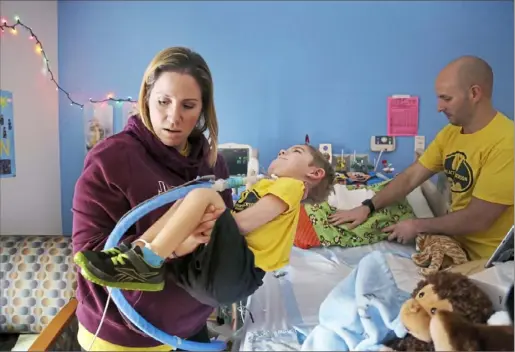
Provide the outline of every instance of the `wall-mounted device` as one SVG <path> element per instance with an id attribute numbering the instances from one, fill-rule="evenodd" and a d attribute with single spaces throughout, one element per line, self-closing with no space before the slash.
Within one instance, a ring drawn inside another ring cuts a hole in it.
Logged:
<path id="1" fill-rule="evenodd" d="M 415 145 L 414 146 L 415 151 L 422 150 L 422 151 L 425 150 L 425 136 L 423 136 L 417 135 L 416 137 L 415 135 L 414 141 Z"/>
<path id="2" fill-rule="evenodd" d="M 218 146 L 218 150 L 224 158 L 228 166 L 230 176 L 246 176 L 255 172 L 257 173 L 257 170 L 250 170 L 250 166 L 259 169 L 259 163 L 248 163 L 253 154 L 253 149 L 250 145 L 233 143 L 225 143 Z"/>
<path id="3" fill-rule="evenodd" d="M 332 157 L 333 159 L 332 150 L 332 145 L 330 144 L 319 144 L 319 151 L 326 157 L 328 161 L 332 164 Z"/>
<path id="4" fill-rule="evenodd" d="M 380 152 L 382 151 L 387 152 L 391 152 L 395 150 L 395 137 L 391 136 L 372 136 L 371 138 L 370 147 L 371 151 L 376 152 Z"/>

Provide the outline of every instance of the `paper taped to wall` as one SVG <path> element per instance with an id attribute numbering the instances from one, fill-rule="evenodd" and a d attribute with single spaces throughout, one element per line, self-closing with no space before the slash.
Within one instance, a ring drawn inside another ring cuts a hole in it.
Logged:
<path id="1" fill-rule="evenodd" d="M 388 97 L 387 106 L 387 128 L 389 136 L 417 136 L 418 131 L 419 97 L 410 96 L 394 96 Z"/>

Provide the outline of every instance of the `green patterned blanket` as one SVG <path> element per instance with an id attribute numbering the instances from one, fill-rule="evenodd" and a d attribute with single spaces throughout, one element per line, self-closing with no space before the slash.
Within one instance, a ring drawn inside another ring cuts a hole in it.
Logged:
<path id="1" fill-rule="evenodd" d="M 388 235 L 382 232 L 382 228 L 396 223 L 402 220 L 415 218 L 413 210 L 406 199 L 376 212 L 362 224 L 352 230 L 348 230 L 346 225 L 334 226 L 328 223 L 328 216 L 337 210 L 326 202 L 319 204 L 312 205 L 306 204 L 305 209 L 323 246 L 354 247 L 376 243 L 386 239 Z M 384 188 L 389 181 L 365 187 L 376 192 Z M 354 186 L 348 184 L 347 189 L 354 189 Z"/>

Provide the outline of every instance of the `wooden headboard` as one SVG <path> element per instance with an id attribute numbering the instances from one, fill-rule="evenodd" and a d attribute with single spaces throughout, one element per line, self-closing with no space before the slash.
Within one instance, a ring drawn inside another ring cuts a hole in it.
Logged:
<path id="1" fill-rule="evenodd" d="M 420 186 L 421 190 L 429 205 L 435 217 L 445 215 L 450 208 L 450 204 L 451 200 L 449 186 L 446 175 L 442 172 L 441 172 L 425 182 Z M 415 153 L 415 159 L 418 159 L 422 154 L 424 150 L 417 150 Z"/>

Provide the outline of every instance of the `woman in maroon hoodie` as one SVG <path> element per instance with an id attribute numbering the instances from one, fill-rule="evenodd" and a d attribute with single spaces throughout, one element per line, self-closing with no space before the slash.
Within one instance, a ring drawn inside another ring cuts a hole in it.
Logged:
<path id="1" fill-rule="evenodd" d="M 87 155 L 82 174 L 76 183 L 73 204 L 73 253 L 89 249 L 103 249 L 109 235 L 122 216 L 138 204 L 172 187 L 178 186 L 199 176 L 213 174 L 218 178 L 227 178 L 229 174 L 225 161 L 217 152 L 218 125 L 213 99 L 213 84 L 210 71 L 206 63 L 200 55 L 183 47 L 172 47 L 159 52 L 149 65 L 144 75 L 139 94 L 139 114 L 130 118 L 125 130 L 97 144 Z M 79 302 L 76 314 L 79 322 L 78 342 L 84 350 L 124 351 L 167 351 L 171 349 L 143 333 L 122 316 L 115 305 L 111 301 L 96 340 L 94 336 L 99 325 L 108 297 L 106 289 L 91 283 L 78 275 L 77 297 Z M 170 334 L 200 342 L 208 342 L 206 322 L 213 308 L 202 304 L 189 295 L 169 279 L 163 292 L 122 291 L 135 310 L 156 327 Z M 168 209 L 164 207 L 145 216 L 130 229 L 122 240 L 126 242 L 131 242 L 145 232 Z M 183 243 L 177 255 L 182 256 L 191 253 L 202 240 L 193 235 Z M 228 208 L 233 206 L 230 191 L 225 191 L 223 196 Z M 209 137 L 203 136 L 206 131 Z"/>

